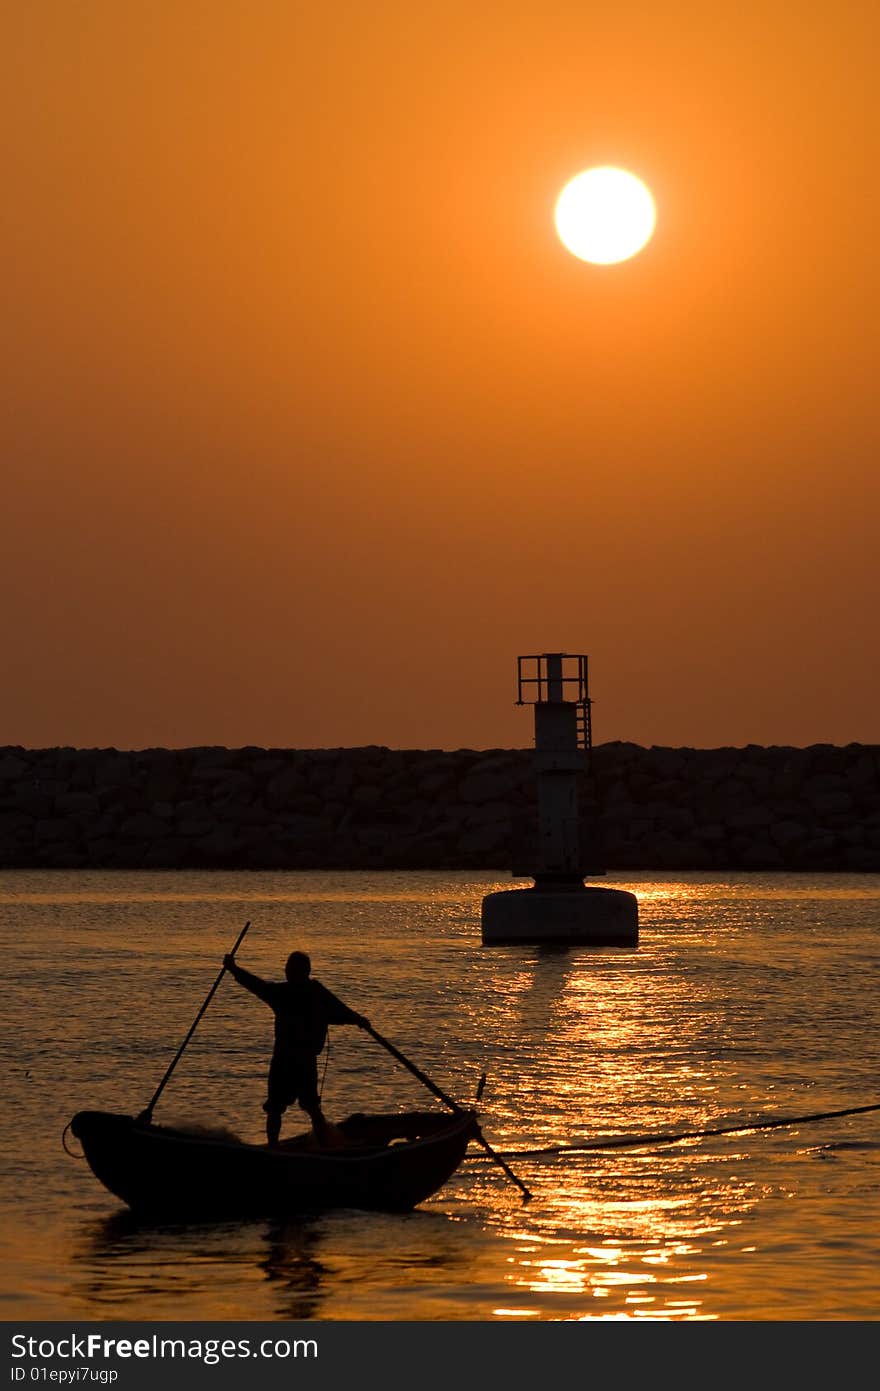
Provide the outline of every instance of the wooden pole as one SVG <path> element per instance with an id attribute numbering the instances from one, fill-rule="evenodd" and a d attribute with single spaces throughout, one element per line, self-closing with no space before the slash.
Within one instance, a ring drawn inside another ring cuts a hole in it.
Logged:
<path id="1" fill-rule="evenodd" d="M 425 1085 L 432 1093 L 455 1113 L 460 1114 L 465 1110 L 448 1095 L 419 1068 L 370 1025 L 366 1025 L 366 1031 L 399 1062 Z M 521 1191 L 525 1201 L 531 1200 L 532 1194 L 523 1182 L 515 1175 L 501 1156 L 487 1142 L 479 1126 L 475 1122 L 475 1134 L 478 1141 L 486 1152 L 503 1170 L 508 1177 Z"/>
<path id="2" fill-rule="evenodd" d="M 137 1118 L 140 1123 L 151 1123 L 153 1111 L 166 1085 L 195 1031 L 197 1026 L 208 1007 L 226 972 L 226 968 L 224 964 L 175 1056 L 169 1065 L 150 1102 Z M 234 956 L 250 926 L 250 921 L 246 922 L 229 955 Z"/>

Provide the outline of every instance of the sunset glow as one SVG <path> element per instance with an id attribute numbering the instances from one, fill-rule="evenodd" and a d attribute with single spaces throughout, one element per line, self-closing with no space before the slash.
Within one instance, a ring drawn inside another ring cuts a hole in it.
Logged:
<path id="1" fill-rule="evenodd" d="M 510 6 L 500 30 L 493 10 L 470 6 L 347 7 L 230 3 L 169 5 L 9 6 L 3 251 L 8 265 L 5 353 L 3 640 L 17 673 L 4 687 L 3 740 L 26 747 L 516 748 L 529 735 L 520 710 L 500 697 L 517 652 L 555 648 L 589 652 L 599 674 L 596 739 L 702 748 L 880 741 L 874 648 L 857 625 L 878 603 L 875 521 L 880 503 L 876 237 L 866 212 L 880 123 L 874 92 L 875 10 L 865 5 L 795 7 L 747 2 L 722 21 L 711 6 L 609 6 Z M 602 237 L 583 209 L 566 223 L 579 176 L 606 168 L 636 194 Z M 820 632 L 824 656 L 815 671 L 806 654 Z"/>

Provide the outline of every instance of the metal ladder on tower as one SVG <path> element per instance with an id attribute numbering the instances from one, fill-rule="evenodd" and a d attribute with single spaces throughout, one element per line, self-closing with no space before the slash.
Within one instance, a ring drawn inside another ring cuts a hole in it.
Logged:
<path id="1" fill-rule="evenodd" d="M 588 758 L 592 747 L 591 707 L 592 701 L 588 696 L 577 703 L 577 713 L 576 720 L 578 747 L 582 749 Z"/>

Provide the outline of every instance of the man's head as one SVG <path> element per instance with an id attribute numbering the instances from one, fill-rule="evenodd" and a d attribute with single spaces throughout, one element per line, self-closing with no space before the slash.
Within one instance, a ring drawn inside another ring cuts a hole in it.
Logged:
<path id="1" fill-rule="evenodd" d="M 310 975 L 311 964 L 308 955 L 300 951 L 293 951 L 288 958 L 285 967 L 285 974 L 289 983 L 294 984 L 304 983 Z"/>

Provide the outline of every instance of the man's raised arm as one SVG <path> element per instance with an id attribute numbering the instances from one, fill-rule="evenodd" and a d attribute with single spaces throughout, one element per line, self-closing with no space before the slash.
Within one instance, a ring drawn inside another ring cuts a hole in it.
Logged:
<path id="1" fill-rule="evenodd" d="M 224 960 L 224 966 L 237 982 L 264 1002 L 272 1006 L 276 989 L 274 982 L 269 982 L 239 966 L 232 955 L 225 955 Z"/>

